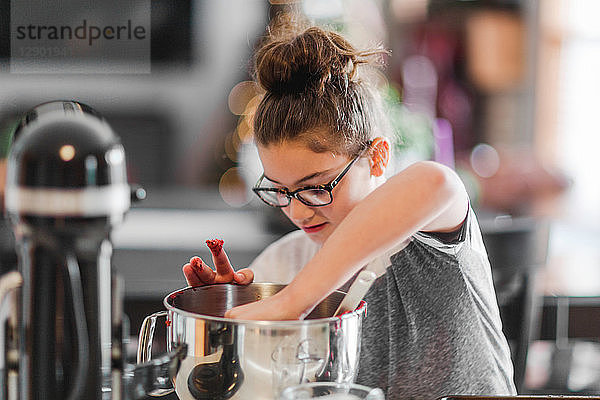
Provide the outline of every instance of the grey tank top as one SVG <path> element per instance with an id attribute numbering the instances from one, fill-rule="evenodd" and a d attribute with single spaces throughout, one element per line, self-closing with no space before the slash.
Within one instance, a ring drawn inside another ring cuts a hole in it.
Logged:
<path id="1" fill-rule="evenodd" d="M 455 235 L 448 235 L 417 233 L 408 245 L 390 258 L 391 264 L 383 275 L 377 279 L 366 295 L 367 313 L 362 330 L 361 353 L 357 382 L 368 386 L 382 388 L 386 393 L 386 400 L 405 399 L 435 399 L 444 395 L 475 394 L 510 395 L 516 393 L 513 381 L 513 369 L 508 345 L 503 333 L 488 260 L 474 212 L 470 209 L 467 218 Z"/>

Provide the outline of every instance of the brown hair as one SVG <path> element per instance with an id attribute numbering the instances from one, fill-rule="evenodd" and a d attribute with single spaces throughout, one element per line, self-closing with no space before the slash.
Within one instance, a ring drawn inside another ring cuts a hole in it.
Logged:
<path id="1" fill-rule="evenodd" d="M 339 34 L 316 27 L 302 28 L 302 24 L 292 16 L 283 15 L 274 20 L 262 45 L 257 51 L 255 57 L 255 79 L 266 92 L 254 115 L 254 133 L 256 142 L 261 145 L 278 144 L 288 140 L 303 140 L 314 152 L 332 151 L 342 154 L 357 155 L 371 139 L 379 117 L 378 101 L 374 92 L 359 70 L 363 64 L 375 64 L 377 57 L 388 52 L 380 48 L 363 51 L 358 50 Z"/>

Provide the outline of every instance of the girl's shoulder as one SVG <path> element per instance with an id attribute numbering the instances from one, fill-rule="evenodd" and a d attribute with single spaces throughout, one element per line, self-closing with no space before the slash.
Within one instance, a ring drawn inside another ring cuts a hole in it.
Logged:
<path id="1" fill-rule="evenodd" d="M 462 223 L 455 231 L 449 232 L 417 232 L 413 235 L 413 239 L 444 252 L 455 254 L 464 247 L 472 248 L 479 252 L 485 253 L 485 248 L 482 241 L 480 227 L 475 213 L 470 205 L 466 216 Z"/>

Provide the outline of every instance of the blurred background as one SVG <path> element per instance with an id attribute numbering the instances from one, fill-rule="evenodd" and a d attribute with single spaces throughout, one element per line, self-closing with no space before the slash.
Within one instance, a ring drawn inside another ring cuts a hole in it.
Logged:
<path id="1" fill-rule="evenodd" d="M 133 338 L 144 316 L 162 308 L 162 297 L 185 284 L 180 268 L 192 255 L 209 256 L 203 244 L 206 238 L 223 237 L 234 265 L 246 267 L 265 246 L 293 228 L 277 210 L 269 209 L 251 196 L 249 190 L 261 173 L 248 121 L 260 95 L 251 80 L 251 55 L 269 20 L 279 12 L 291 10 L 341 32 L 360 46 L 384 45 L 392 51 L 385 68 L 375 77 L 386 102 L 395 151 L 394 172 L 417 160 L 433 159 L 455 168 L 464 180 L 478 215 L 491 262 L 505 330 L 513 351 L 517 386 L 522 393 L 600 393 L 600 189 L 597 160 L 600 143 L 595 112 L 600 85 L 600 28 L 594 18 L 600 14 L 600 3 L 595 0 L 224 0 L 154 0 L 140 3 L 149 13 L 149 56 L 142 69 L 122 70 L 113 67 L 130 63 L 126 53 L 86 60 L 96 69 L 71 70 L 63 64 L 45 64 L 56 48 L 35 48 L 34 58 L 49 69 L 27 70 L 18 65 L 9 1 L 0 1 L 0 158 L 7 156 L 13 128 L 23 112 L 41 102 L 58 99 L 73 99 L 90 105 L 104 115 L 122 139 L 126 150 L 129 181 L 146 189 L 147 199 L 135 204 L 114 235 L 114 266 L 126 281 L 126 309 Z M 13 236 L 5 219 L 0 220 L 0 273 L 16 268 Z M 64 24 L 77 25 L 84 18 L 105 25 L 111 23 L 109 6 L 99 2 L 82 15 L 64 16 Z M 85 58 L 85 47 L 65 50 Z M 4 159 L 0 163 L 0 184 L 3 188 Z"/>

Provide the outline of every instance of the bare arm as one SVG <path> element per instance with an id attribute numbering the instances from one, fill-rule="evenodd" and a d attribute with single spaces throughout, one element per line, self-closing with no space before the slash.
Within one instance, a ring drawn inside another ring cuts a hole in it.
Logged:
<path id="1" fill-rule="evenodd" d="M 294 319 L 306 314 L 333 290 L 341 285 L 364 265 L 374 258 L 406 239 L 419 230 L 432 231 L 451 231 L 459 227 L 466 215 L 468 207 L 468 199 L 465 189 L 457 175 L 450 169 L 432 162 L 421 162 L 413 165 L 391 178 L 384 184 L 371 193 L 350 212 L 317 253 L 304 267 L 290 284 L 277 295 L 262 301 L 230 310 L 227 316 L 235 318 L 252 319 Z"/>

